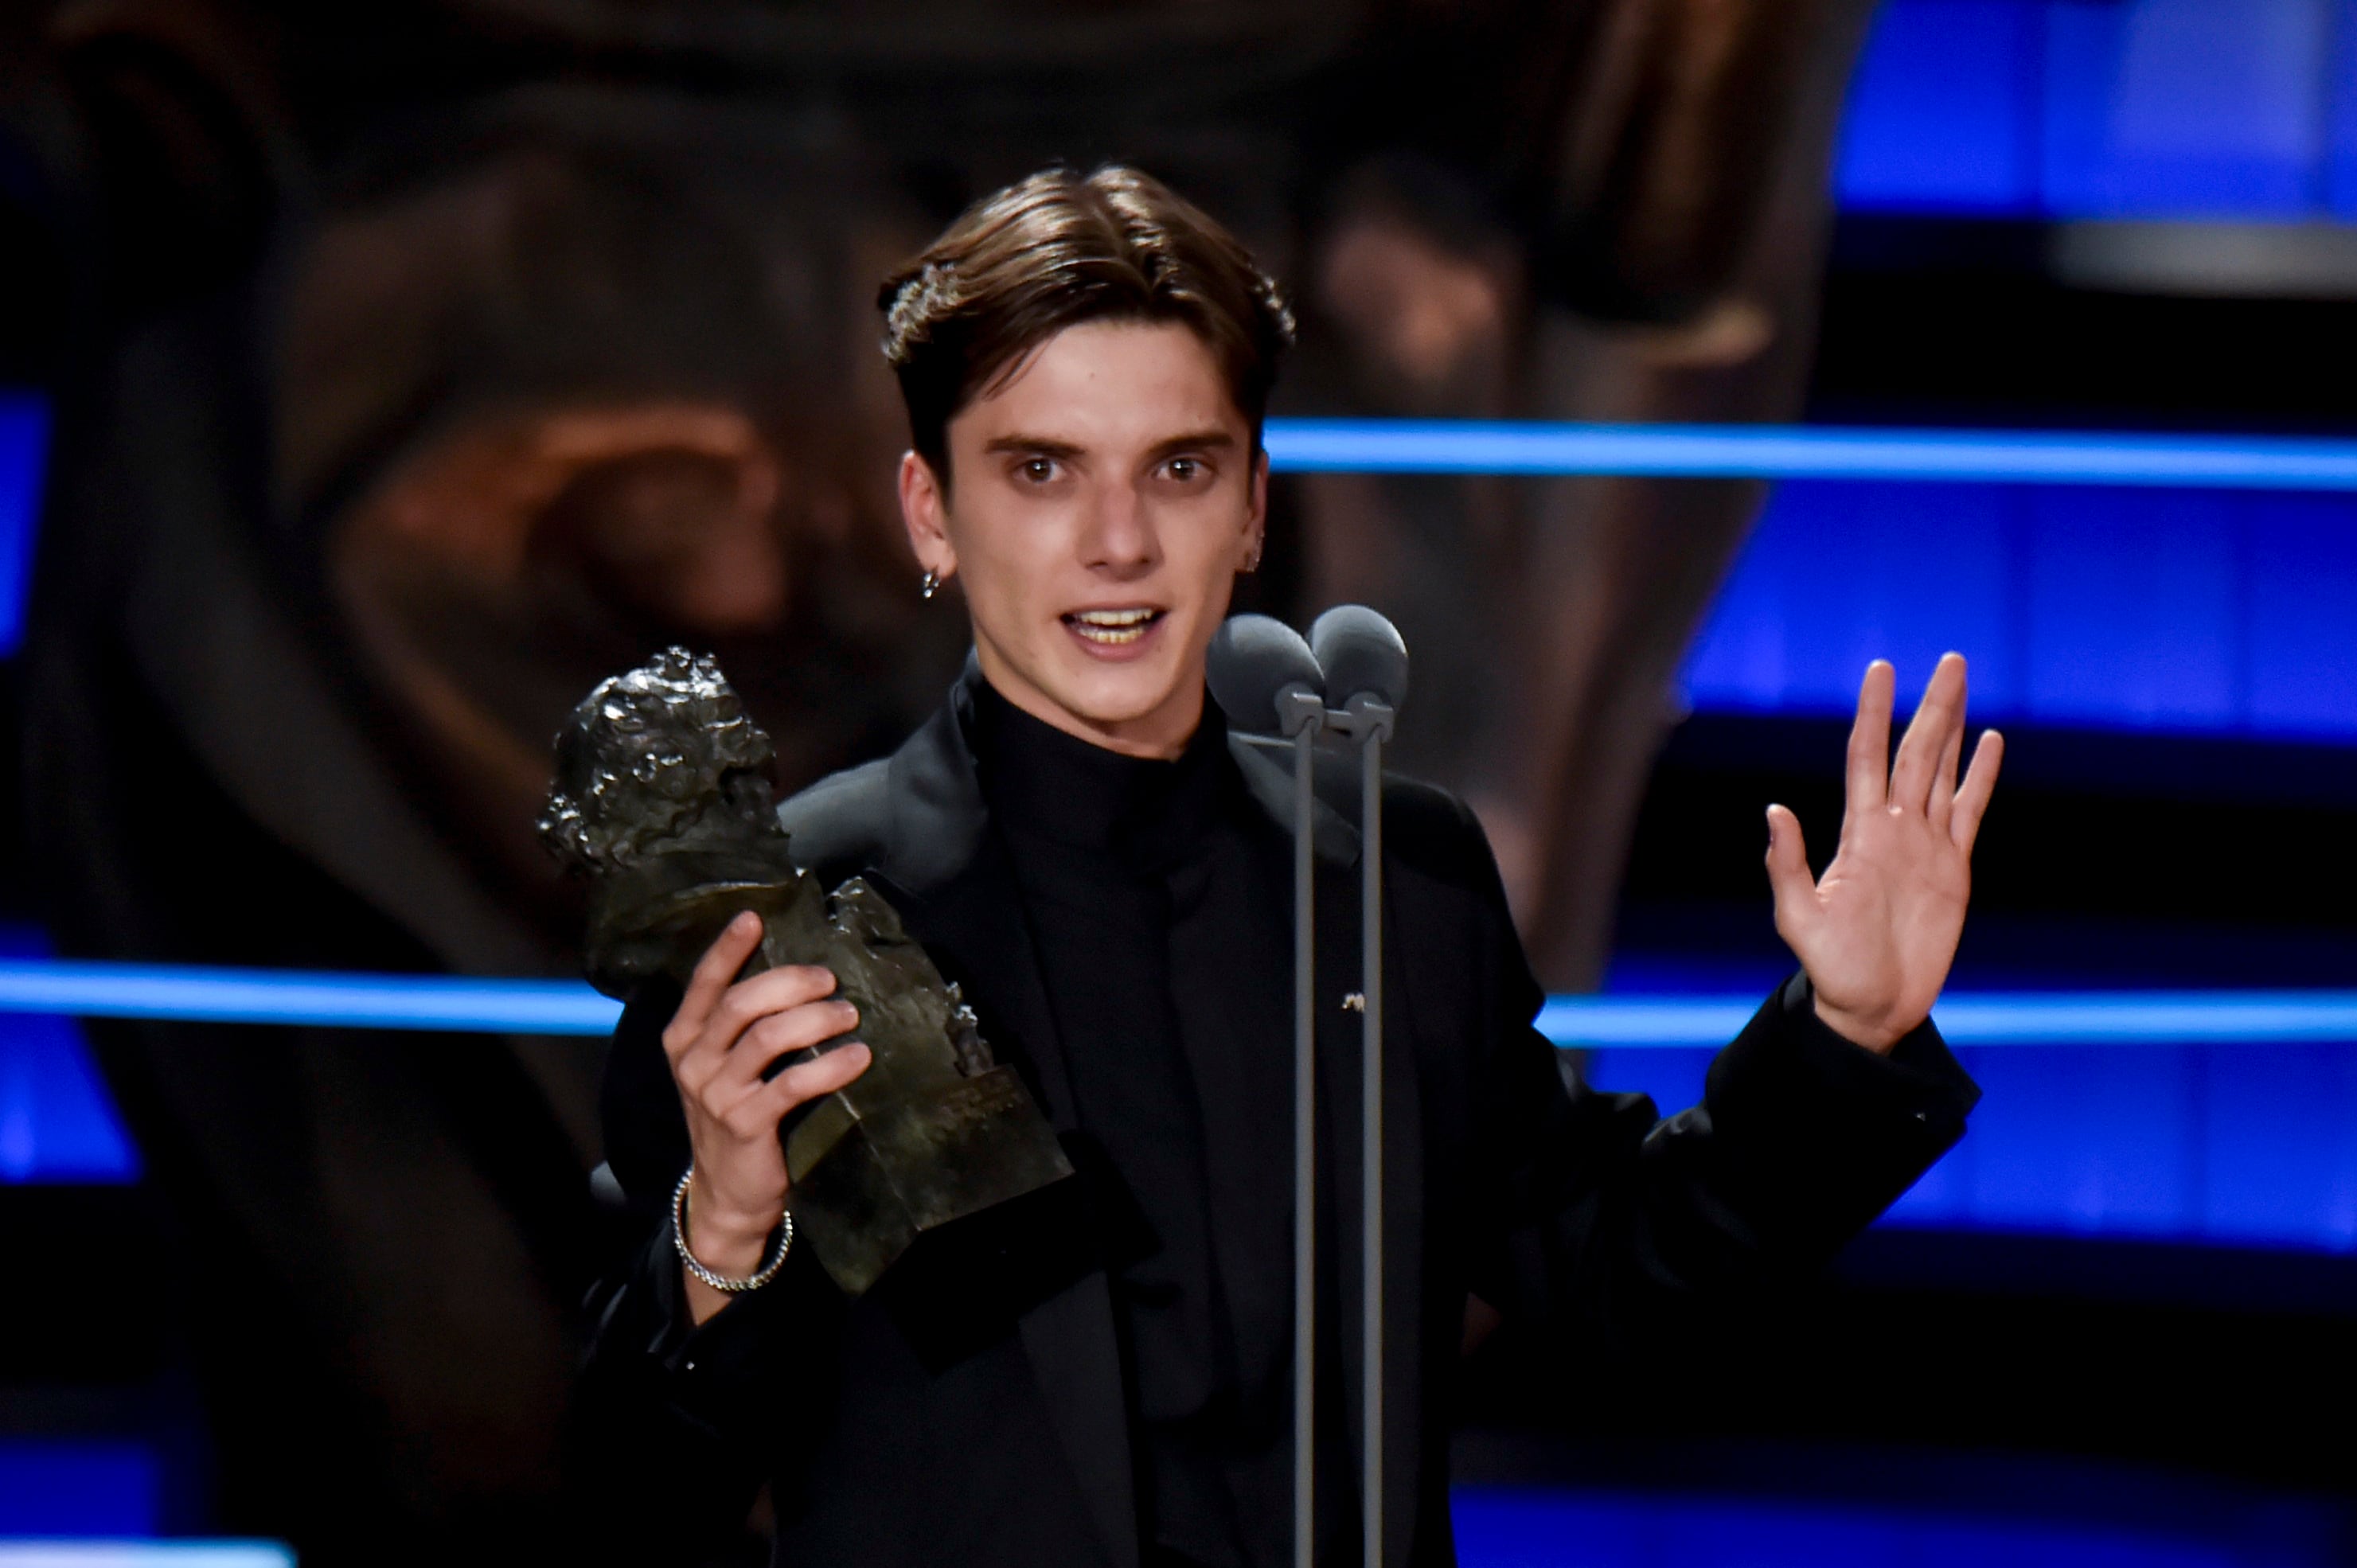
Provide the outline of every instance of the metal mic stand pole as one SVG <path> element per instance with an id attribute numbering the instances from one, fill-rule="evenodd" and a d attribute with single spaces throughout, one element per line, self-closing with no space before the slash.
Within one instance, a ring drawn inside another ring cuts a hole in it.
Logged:
<path id="1" fill-rule="evenodd" d="M 1383 1568 L 1383 854 L 1381 801 L 1383 743 L 1393 734 L 1395 710 L 1367 693 L 1351 697 L 1344 714 L 1329 714 L 1329 725 L 1351 736 L 1360 748 L 1361 764 L 1361 865 L 1362 1152 L 1362 1536 L 1366 1568 Z"/>
<path id="2" fill-rule="evenodd" d="M 1315 1568 L 1314 1462 L 1316 1250 L 1315 1246 L 1316 1147 L 1315 979 L 1313 824 L 1315 743 L 1327 717 L 1322 697 L 1297 685 L 1278 697 L 1281 719 L 1295 746 L 1294 860 L 1295 944 L 1295 1188 L 1294 1259 L 1295 1563 L 1297 1568 Z"/>

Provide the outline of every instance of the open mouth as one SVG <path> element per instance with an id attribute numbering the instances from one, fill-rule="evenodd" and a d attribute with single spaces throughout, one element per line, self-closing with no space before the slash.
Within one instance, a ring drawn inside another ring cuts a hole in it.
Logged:
<path id="1" fill-rule="evenodd" d="M 1060 619 L 1084 640 L 1102 647 L 1121 647 L 1138 641 L 1165 615 L 1165 611 L 1148 607 L 1115 609 L 1095 609 L 1067 613 Z"/>

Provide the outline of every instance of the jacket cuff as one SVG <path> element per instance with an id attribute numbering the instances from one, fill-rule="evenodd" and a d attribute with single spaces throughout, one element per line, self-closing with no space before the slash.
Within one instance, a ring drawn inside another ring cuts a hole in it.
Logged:
<path id="1" fill-rule="evenodd" d="M 1799 1238 L 1813 1235 L 1818 1245 L 1835 1246 L 1889 1206 L 1959 1140 L 1980 1091 L 1928 1020 L 1900 1040 L 1887 1056 L 1872 1052 L 1839 1036 L 1817 1016 L 1806 974 L 1797 974 L 1775 993 L 1711 1066 L 1704 1102 L 1736 1176 Z"/>
<path id="2" fill-rule="evenodd" d="M 598 1316 L 595 1336 L 597 1356 L 634 1359 L 679 1415 L 708 1430 L 724 1431 L 741 1419 L 748 1401 L 768 1383 L 781 1345 L 789 1344 L 794 1317 L 810 1309 L 813 1291 L 834 1289 L 804 1248 L 796 1248 L 777 1277 L 759 1290 L 737 1296 L 701 1325 L 694 1323 L 668 1218 L 661 1224 Z"/>
<path id="3" fill-rule="evenodd" d="M 1978 1086 L 1953 1056 L 1930 1017 L 1895 1043 L 1889 1053 L 1876 1053 L 1839 1035 L 1815 1013 L 1813 985 L 1804 972 L 1794 973 L 1776 993 L 1727 1053 L 1731 1057 L 1749 1044 L 1769 1062 L 1782 1055 L 1817 1093 L 1834 1096 L 1849 1114 L 1910 1119 L 1930 1125 L 1951 1125 L 1960 1136 L 1964 1118 L 1982 1096 Z"/>

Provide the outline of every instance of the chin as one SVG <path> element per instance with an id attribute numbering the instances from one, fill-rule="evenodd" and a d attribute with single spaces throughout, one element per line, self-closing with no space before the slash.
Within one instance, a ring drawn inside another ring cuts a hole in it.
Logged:
<path id="1" fill-rule="evenodd" d="M 1049 693 L 1059 705 L 1093 725 L 1109 729 L 1143 721 L 1166 709 L 1178 695 L 1178 679 L 1174 671 L 1127 670 L 1117 672 L 1092 671 L 1064 684 L 1064 690 Z"/>

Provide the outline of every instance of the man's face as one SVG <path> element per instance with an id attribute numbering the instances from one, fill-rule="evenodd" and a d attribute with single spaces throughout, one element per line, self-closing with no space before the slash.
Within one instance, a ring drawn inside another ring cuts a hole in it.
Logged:
<path id="1" fill-rule="evenodd" d="M 1265 508 L 1265 468 L 1209 348 L 1185 325 L 1109 322 L 1077 325 L 1047 340 L 1006 383 L 962 410 L 946 429 L 955 491 L 947 498 L 920 457 L 904 457 L 900 495 L 920 563 L 963 585 L 984 674 L 1002 695 L 1039 718 L 1103 746 L 1141 756 L 1176 756 L 1200 720 L 1207 645 L 1227 611 L 1234 575 L 1256 554 Z"/>

